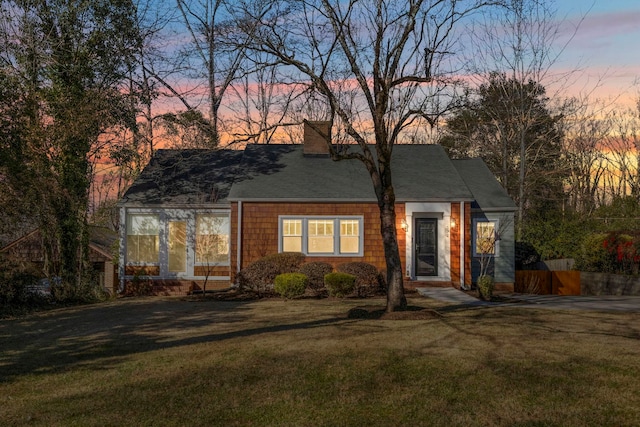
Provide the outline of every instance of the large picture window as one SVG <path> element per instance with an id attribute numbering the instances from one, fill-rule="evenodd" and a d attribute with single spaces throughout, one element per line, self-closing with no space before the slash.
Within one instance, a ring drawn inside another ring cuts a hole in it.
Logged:
<path id="1" fill-rule="evenodd" d="M 159 260 L 159 219 L 157 215 L 145 214 L 133 214 L 128 216 L 127 225 L 127 262 L 137 264 L 158 264 Z"/>
<path id="2" fill-rule="evenodd" d="M 196 217 L 196 243 L 195 247 L 196 263 L 205 264 L 219 264 L 228 265 L 229 261 L 230 225 L 228 214 L 198 214 Z"/>
<path id="3" fill-rule="evenodd" d="M 301 252 L 313 256 L 362 256 L 363 246 L 362 237 L 363 217 L 280 217 L 280 251 L 285 252 Z"/>
<path id="4" fill-rule="evenodd" d="M 493 220 L 475 220 L 474 223 L 474 256 L 499 256 L 498 237 L 498 222 Z"/>

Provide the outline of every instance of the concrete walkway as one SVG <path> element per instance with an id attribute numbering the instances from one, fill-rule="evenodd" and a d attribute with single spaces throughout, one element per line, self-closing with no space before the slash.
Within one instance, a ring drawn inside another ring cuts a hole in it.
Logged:
<path id="1" fill-rule="evenodd" d="M 640 312 L 640 296 L 570 296 L 548 295 L 511 294 L 505 295 L 513 301 L 507 302 L 489 302 L 479 300 L 457 289 L 450 287 L 441 288 L 418 288 L 417 291 L 420 295 L 437 300 L 459 305 L 472 306 L 498 306 L 532 308 L 541 308 L 561 310 L 619 311 L 624 312 Z"/>

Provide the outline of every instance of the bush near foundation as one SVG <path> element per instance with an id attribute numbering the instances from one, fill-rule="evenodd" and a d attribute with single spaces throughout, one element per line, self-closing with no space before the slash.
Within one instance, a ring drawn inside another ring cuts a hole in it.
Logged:
<path id="1" fill-rule="evenodd" d="M 301 273 L 284 273 L 275 277 L 274 285 L 274 289 L 276 293 L 285 298 L 290 299 L 304 294 L 308 283 L 308 279 L 306 275 Z"/>
<path id="2" fill-rule="evenodd" d="M 301 253 L 290 252 L 286 252 L 266 256 L 257 260 L 241 270 L 238 276 L 238 284 L 241 289 L 255 291 L 260 297 L 274 294 L 274 282 L 276 277 L 280 274 L 297 272 L 304 261 L 305 255 Z"/>
<path id="3" fill-rule="evenodd" d="M 330 263 L 315 261 L 313 262 L 305 263 L 300 268 L 299 272 L 306 275 L 308 278 L 308 288 L 312 290 L 317 296 L 326 293 L 326 289 L 324 279 L 325 275 L 333 272 L 333 267 Z"/>
<path id="4" fill-rule="evenodd" d="M 490 301 L 493 295 L 495 285 L 493 277 L 489 275 L 483 275 L 478 278 L 477 285 L 480 299 Z"/>
<path id="5" fill-rule="evenodd" d="M 381 274 L 375 266 L 371 264 L 363 262 L 350 262 L 342 264 L 337 267 L 337 271 L 350 274 L 355 276 L 355 291 L 358 297 L 365 297 L 377 295 L 384 292 L 384 279 Z"/>
<path id="6" fill-rule="evenodd" d="M 347 273 L 339 272 L 334 272 L 326 275 L 324 279 L 326 287 L 330 296 L 342 298 L 350 294 L 354 291 L 356 278 L 355 276 Z"/>

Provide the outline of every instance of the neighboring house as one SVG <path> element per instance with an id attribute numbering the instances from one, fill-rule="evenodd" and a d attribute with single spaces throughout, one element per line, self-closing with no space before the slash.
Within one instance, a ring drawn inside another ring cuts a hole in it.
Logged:
<path id="1" fill-rule="evenodd" d="M 371 180 L 363 164 L 355 160 L 334 161 L 329 158 L 325 141 L 307 123 L 303 145 L 249 145 L 243 150 L 158 150 L 148 165 L 120 202 L 120 268 L 121 286 L 137 274 L 165 283 L 190 283 L 190 287 L 201 285 L 206 279 L 209 287 L 228 287 L 241 269 L 264 255 L 287 251 L 304 252 L 310 261 L 325 261 L 335 265 L 352 261 L 365 261 L 385 270 L 379 211 Z M 491 272 L 499 284 L 512 288 L 514 280 L 514 245 L 513 222 L 515 205 L 481 159 L 450 160 L 440 145 L 395 145 L 392 158 L 398 238 L 407 287 L 429 283 L 454 286 L 471 285 L 479 275 L 480 244 L 497 237 L 485 255 L 491 262 Z M 326 122 L 316 122 L 315 126 L 326 126 Z"/>
<path id="2" fill-rule="evenodd" d="M 99 285 L 110 292 L 117 292 L 117 284 L 116 267 L 113 259 L 118 235 L 113 231 L 103 227 L 89 226 L 89 260 L 98 280 Z M 0 253 L 9 260 L 19 263 L 28 264 L 36 271 L 44 271 L 45 256 L 43 248 L 42 238 L 40 230 L 34 230 L 0 249 Z"/>

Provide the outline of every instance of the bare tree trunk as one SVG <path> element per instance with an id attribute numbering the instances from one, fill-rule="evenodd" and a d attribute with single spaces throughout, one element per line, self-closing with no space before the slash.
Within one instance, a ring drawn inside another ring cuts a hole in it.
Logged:
<path id="1" fill-rule="evenodd" d="M 405 309 L 407 305 L 403 284 L 403 273 L 399 251 L 396 226 L 395 199 L 393 188 L 389 187 L 384 191 L 385 196 L 380 204 L 381 234 L 382 235 L 387 271 L 387 311 L 390 312 Z"/>

